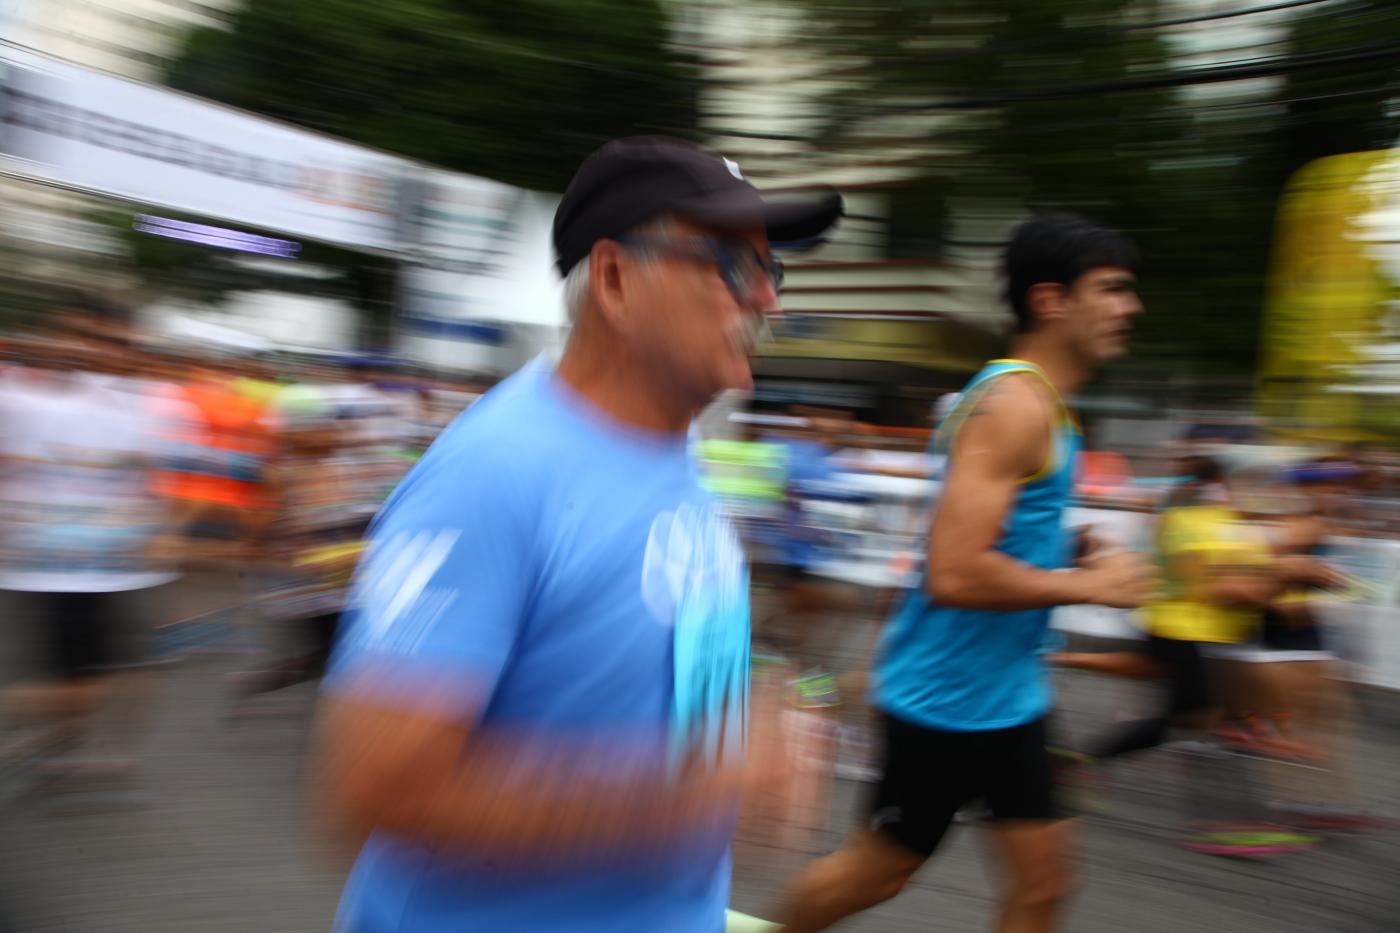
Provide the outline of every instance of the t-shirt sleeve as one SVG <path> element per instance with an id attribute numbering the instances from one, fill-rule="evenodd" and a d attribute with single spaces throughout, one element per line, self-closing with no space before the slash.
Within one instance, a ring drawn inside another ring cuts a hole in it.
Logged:
<path id="1" fill-rule="evenodd" d="M 535 579 L 533 522 L 521 477 L 485 454 L 460 454 L 461 444 L 452 444 L 418 466 L 375 523 L 367 552 L 358 568 L 326 686 L 331 692 L 374 692 L 377 700 L 429 712 L 475 716 L 493 693 L 519 634 Z"/>

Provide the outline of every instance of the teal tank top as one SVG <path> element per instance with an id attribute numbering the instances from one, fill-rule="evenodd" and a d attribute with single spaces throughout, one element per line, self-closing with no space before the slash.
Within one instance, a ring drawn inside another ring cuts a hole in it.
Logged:
<path id="1" fill-rule="evenodd" d="M 1014 727 L 1042 718 L 1052 705 L 1049 680 L 1040 656 L 1047 633 L 1050 608 L 1012 611 L 971 610 L 936 605 L 928 595 L 926 571 L 920 586 L 907 592 L 900 601 L 884 633 L 878 653 L 873 698 L 877 707 L 900 719 L 930 728 L 957 731 L 982 731 Z M 1012 373 L 1029 373 L 1046 382 L 1059 407 L 1053 427 L 1050 457 L 1041 473 L 1024 480 L 1005 519 L 997 550 L 1026 563 L 1047 570 L 1065 568 L 1069 562 L 1069 536 L 1063 526 L 1063 513 L 1071 494 L 1080 439 L 1077 423 L 1039 368 L 1027 361 L 992 360 L 967 386 L 960 400 L 934 434 L 934 452 L 950 455 L 956 434 L 992 383 Z"/>

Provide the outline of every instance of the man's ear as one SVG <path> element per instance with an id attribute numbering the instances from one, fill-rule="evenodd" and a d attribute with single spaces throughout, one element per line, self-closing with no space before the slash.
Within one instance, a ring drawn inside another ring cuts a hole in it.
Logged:
<path id="1" fill-rule="evenodd" d="M 589 283 L 592 301 L 612 328 L 623 332 L 628 322 L 628 293 L 632 277 L 625 250 L 617 242 L 610 240 L 600 240 L 594 244 L 590 253 L 590 274 Z"/>
<path id="2" fill-rule="evenodd" d="M 1045 323 L 1063 318 L 1067 311 L 1068 288 L 1060 283 L 1046 282 L 1033 285 L 1027 291 L 1026 305 L 1030 324 Z"/>

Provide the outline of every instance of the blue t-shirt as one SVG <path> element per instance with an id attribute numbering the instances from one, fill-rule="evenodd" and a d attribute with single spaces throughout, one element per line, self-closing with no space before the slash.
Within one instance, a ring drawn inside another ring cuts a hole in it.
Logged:
<path id="1" fill-rule="evenodd" d="M 418 696 L 461 706 L 462 716 L 484 731 L 584 749 L 577 765 L 596 781 L 646 768 L 662 775 L 690 755 L 715 756 L 741 747 L 747 730 L 749 623 L 747 571 L 737 536 L 699 481 L 684 438 L 633 430 L 607 417 L 574 393 L 547 366 L 533 363 L 465 412 L 428 451 L 381 512 L 355 585 L 352 612 L 326 690 L 345 689 L 371 670 L 404 703 Z M 380 834 L 368 841 L 347 883 L 337 925 L 346 933 L 444 933 L 471 930 L 722 931 L 729 890 L 731 822 L 723 831 L 679 841 L 672 852 L 636 857 L 615 854 L 502 866 L 485 853 L 438 854 L 408 840 Z"/>

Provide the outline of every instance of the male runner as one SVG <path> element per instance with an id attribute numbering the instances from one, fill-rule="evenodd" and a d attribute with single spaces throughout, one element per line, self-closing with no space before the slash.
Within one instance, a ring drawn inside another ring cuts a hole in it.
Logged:
<path id="1" fill-rule="evenodd" d="M 1078 440 L 1076 424 L 1061 398 L 1079 387 L 1101 363 L 1124 354 L 1132 319 L 1143 310 L 1134 288 L 1135 249 L 1123 235 L 1071 214 L 1033 217 L 1016 231 L 1005 253 L 1009 300 L 1016 317 L 1015 359 L 995 360 L 973 379 L 938 433 L 938 446 L 949 455 L 945 484 L 933 519 L 922 586 L 908 592 L 889 624 L 878 659 L 873 697 L 886 722 L 884 775 L 870 801 L 868 821 L 838 852 L 819 861 L 795 884 L 784 915 L 787 931 L 813 931 L 893 897 L 937 848 L 959 808 L 983 797 L 994 819 L 996 839 L 1008 877 L 997 929 L 1006 933 L 1052 930 L 1068 885 L 1069 828 L 1054 804 L 1045 722 L 1052 701 L 1040 654 L 1051 607 L 1070 604 L 1134 607 L 1147 595 L 1148 575 L 1138 558 L 1128 553 L 1101 554 L 1068 571 L 1069 537 L 1062 525 Z"/>
<path id="2" fill-rule="evenodd" d="M 697 479 L 686 438 L 692 419 L 720 390 L 751 388 L 749 353 L 765 314 L 777 309 L 780 270 L 768 242 L 807 240 L 824 232 L 839 216 L 840 201 L 765 202 L 731 162 L 680 141 L 648 138 L 611 142 L 585 161 L 557 208 L 554 242 L 574 330 L 557 370 L 540 361 L 502 383 L 447 429 L 393 495 L 376 523 L 331 674 L 321 739 L 321 794 L 347 827 L 371 834 L 346 886 L 337 927 L 346 933 L 605 930 L 716 933 L 723 928 L 729 881 L 729 850 L 738 794 L 752 778 L 754 761 L 740 768 L 747 723 L 749 632 L 747 574 L 737 538 Z"/>

